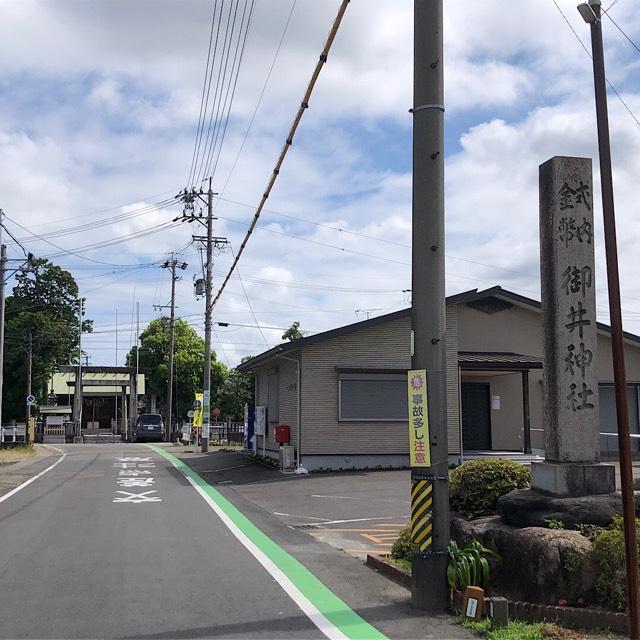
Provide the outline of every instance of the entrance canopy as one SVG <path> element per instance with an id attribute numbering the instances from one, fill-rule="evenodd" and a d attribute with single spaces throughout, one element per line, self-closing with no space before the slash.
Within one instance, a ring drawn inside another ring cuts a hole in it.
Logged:
<path id="1" fill-rule="evenodd" d="M 538 357 L 509 352 L 459 352 L 458 359 L 461 383 L 460 395 L 461 415 L 460 425 L 462 450 L 485 451 L 495 450 L 497 443 L 493 437 L 495 431 L 514 434 L 514 426 L 513 422 L 514 412 L 500 410 L 503 405 L 515 408 L 521 401 L 522 411 L 522 430 L 521 451 L 526 454 L 531 454 L 531 436 L 529 370 L 543 370 L 543 360 Z M 512 383 L 499 381 L 510 379 L 513 374 L 521 374 L 521 390 Z"/>

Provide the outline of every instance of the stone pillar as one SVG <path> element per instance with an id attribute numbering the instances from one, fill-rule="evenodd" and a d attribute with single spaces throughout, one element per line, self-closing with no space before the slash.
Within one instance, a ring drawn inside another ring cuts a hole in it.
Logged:
<path id="1" fill-rule="evenodd" d="M 592 182 L 591 159 L 555 156 L 539 168 L 541 278 L 544 346 L 544 386 L 545 462 L 532 464 L 532 483 L 534 488 L 556 495 L 585 495 L 611 492 L 615 490 L 615 475 L 613 465 L 599 465 L 599 430 L 597 340 Z"/>

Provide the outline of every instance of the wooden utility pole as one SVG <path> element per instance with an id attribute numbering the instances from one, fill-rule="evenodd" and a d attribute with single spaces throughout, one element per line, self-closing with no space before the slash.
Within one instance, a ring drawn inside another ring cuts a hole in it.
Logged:
<path id="1" fill-rule="evenodd" d="M 637 640 L 640 636 L 640 616 L 638 558 L 631 448 L 629 433 L 629 417 L 619 276 L 613 184 L 604 53 L 602 30 L 602 17 L 601 0 L 590 0 L 577 8 L 585 21 L 590 24 L 596 109 L 603 216 L 613 363 L 623 508 L 623 524 L 625 544 L 625 560 L 627 576 L 627 591 L 630 638 Z"/>

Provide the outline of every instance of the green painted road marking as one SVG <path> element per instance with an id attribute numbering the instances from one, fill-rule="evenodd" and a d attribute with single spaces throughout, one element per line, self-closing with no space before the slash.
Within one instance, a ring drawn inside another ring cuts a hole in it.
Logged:
<path id="1" fill-rule="evenodd" d="M 309 570 L 259 529 L 236 507 L 190 467 L 175 456 L 162 448 L 152 445 L 147 445 L 157 453 L 167 459 L 211 499 L 249 540 L 274 564 L 315 608 L 347 638 L 355 640 L 374 639 L 383 639 L 387 637 L 368 623 L 327 587 Z"/>

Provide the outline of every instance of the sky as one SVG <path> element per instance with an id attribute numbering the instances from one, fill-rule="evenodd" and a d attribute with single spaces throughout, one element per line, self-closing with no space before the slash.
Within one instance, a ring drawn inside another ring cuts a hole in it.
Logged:
<path id="1" fill-rule="evenodd" d="M 255 0 L 249 22 L 249 0 L 141 0 L 0 0 L 0 202 L 10 232 L 30 251 L 65 267 L 75 276 L 96 332 L 82 337 L 91 364 L 121 364 L 135 340 L 137 304 L 142 330 L 151 319 L 167 313 L 170 291 L 170 273 L 159 266 L 172 255 L 188 264 L 176 286 L 177 313 L 202 334 L 204 301 L 195 299 L 193 285 L 203 262 L 190 237 L 203 231 L 197 224 L 172 222 L 183 210 L 173 197 L 214 167 L 215 235 L 230 240 L 214 259 L 214 291 L 227 272 L 262 195 L 339 6 L 339 0 Z M 280 342 L 282 331 L 298 320 L 307 335 L 407 307 L 410 290 L 413 2 L 409 0 L 352 0 L 265 210 L 232 279 L 214 310 L 215 333 L 212 340 L 219 359 L 231 366 Z M 589 29 L 575 9 L 576 0 L 485 0 L 475 3 L 445 0 L 446 241 L 447 293 L 497 285 L 539 300 L 538 166 L 555 154 L 594 157 L 598 319 L 608 321 L 591 62 L 578 38 L 589 48 Z M 610 91 L 609 102 L 625 330 L 640 333 L 640 264 L 636 257 L 640 236 L 637 190 L 640 178 L 640 54 L 608 18 L 603 21 L 608 78 L 620 97 Z M 192 173 L 214 10 L 214 32 L 223 37 L 231 15 L 248 28 L 224 136 L 209 164 Z M 640 30 L 632 0 L 608 0 L 609 14 L 633 42 L 640 43 Z M 19 257 L 21 248 L 5 237 L 10 258 Z"/>

